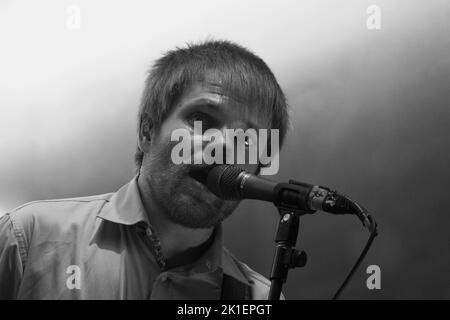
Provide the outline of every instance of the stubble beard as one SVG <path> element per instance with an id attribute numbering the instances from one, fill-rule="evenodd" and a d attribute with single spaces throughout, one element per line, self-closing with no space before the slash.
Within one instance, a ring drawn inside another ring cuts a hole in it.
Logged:
<path id="1" fill-rule="evenodd" d="M 174 223 L 185 227 L 194 229 L 205 228 L 213 228 L 228 217 L 232 213 L 239 203 L 238 201 L 226 201 L 217 197 L 211 193 L 202 185 L 191 177 L 189 173 L 193 166 L 181 164 L 177 165 L 172 162 L 170 156 L 171 147 L 167 146 L 158 152 L 152 157 L 148 161 L 149 168 L 147 177 L 152 199 L 170 221 Z"/>

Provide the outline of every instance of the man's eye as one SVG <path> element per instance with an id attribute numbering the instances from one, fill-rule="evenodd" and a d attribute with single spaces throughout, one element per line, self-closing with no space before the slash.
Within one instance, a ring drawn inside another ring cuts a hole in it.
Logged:
<path id="1" fill-rule="evenodd" d="M 246 147 L 250 147 L 249 146 L 254 144 L 253 140 L 248 136 L 246 136 L 244 142 Z"/>
<path id="2" fill-rule="evenodd" d="M 193 128 L 196 121 L 197 122 L 201 122 L 202 127 L 203 131 L 213 127 L 214 123 L 213 119 L 208 115 L 200 112 L 195 112 L 188 117 L 188 122 Z"/>

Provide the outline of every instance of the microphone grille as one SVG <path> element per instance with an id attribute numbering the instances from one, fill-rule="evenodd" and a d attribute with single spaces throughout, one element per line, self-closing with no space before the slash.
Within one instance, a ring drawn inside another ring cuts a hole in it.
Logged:
<path id="1" fill-rule="evenodd" d="M 241 198 L 239 190 L 239 180 L 238 178 L 241 173 L 245 171 L 241 168 L 236 166 L 230 165 L 219 165 L 210 170 L 207 179 L 207 185 L 210 190 L 217 196 L 223 199 L 228 200 L 240 200 Z"/>

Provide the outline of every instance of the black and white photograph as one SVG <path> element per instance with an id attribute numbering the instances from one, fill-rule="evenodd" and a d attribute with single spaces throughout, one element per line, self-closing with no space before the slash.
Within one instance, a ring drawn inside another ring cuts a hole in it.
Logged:
<path id="1" fill-rule="evenodd" d="M 205 318 L 223 315 L 256 318 L 275 314 L 278 306 L 300 300 L 450 300 L 450 216 L 447 204 L 450 178 L 450 4 L 447 0 L 412 1 L 400 0 L 229 0 L 195 1 L 103 0 L 0 0 L 0 300 L 169 300 L 175 303 L 167 314 Z"/>

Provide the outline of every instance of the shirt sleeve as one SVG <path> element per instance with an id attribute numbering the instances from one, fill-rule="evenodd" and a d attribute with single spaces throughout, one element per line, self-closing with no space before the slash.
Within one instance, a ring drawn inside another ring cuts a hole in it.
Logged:
<path id="1" fill-rule="evenodd" d="M 0 217 L 0 299 L 16 299 L 23 275 L 23 267 L 20 250 L 20 246 L 18 238 L 17 229 L 15 229 L 9 214 L 6 214 Z"/>

